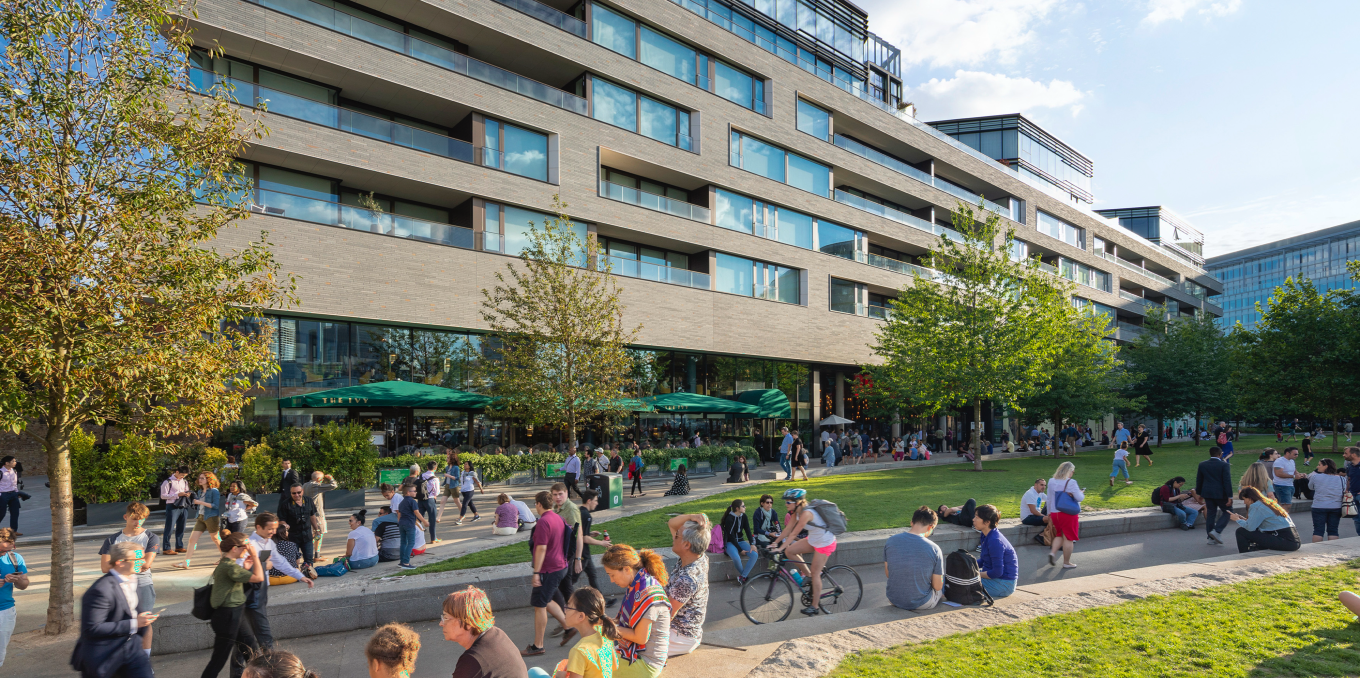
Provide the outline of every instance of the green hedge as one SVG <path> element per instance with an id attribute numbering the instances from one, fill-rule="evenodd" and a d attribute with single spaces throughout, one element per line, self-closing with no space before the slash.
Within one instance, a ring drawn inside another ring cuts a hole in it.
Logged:
<path id="1" fill-rule="evenodd" d="M 246 485 L 248 493 L 268 493 L 274 491 L 282 470 L 281 462 L 285 459 L 292 461 L 293 467 L 305 482 L 313 470 L 331 474 L 341 489 L 363 489 L 372 486 L 378 463 L 378 453 L 370 441 L 370 429 L 365 425 L 355 422 L 340 424 L 331 422 L 321 427 L 283 429 L 270 433 L 262 442 L 247 447 L 240 462 L 241 467 L 237 476 Z"/>
<path id="2" fill-rule="evenodd" d="M 77 428 L 71 438 L 72 489 L 74 496 L 88 503 L 118 503 L 147 500 L 151 495 L 157 473 L 161 467 L 161 452 L 152 437 L 124 434 L 118 441 L 111 444 L 107 452 L 101 452 L 95 445 L 95 436 Z"/>
<path id="3" fill-rule="evenodd" d="M 485 482 L 499 482 L 520 471 L 536 471 L 541 473 L 544 464 L 565 462 L 566 455 L 558 452 L 541 452 L 517 456 L 463 452 L 458 455 L 459 461 L 471 461 Z M 723 458 L 733 460 L 738 456 L 745 456 L 753 466 L 757 458 L 756 450 L 748 446 L 703 446 L 698 448 L 660 449 L 649 449 L 641 451 L 644 463 L 657 465 L 665 470 L 669 470 L 669 463 L 672 458 L 687 458 L 691 464 L 698 461 L 707 461 L 711 463 Z M 437 456 L 418 456 L 408 454 L 381 459 L 382 468 L 405 468 L 417 463 L 422 470 L 430 460 L 438 461 L 442 472 L 443 460 Z M 631 455 L 624 455 L 626 464 Z"/>

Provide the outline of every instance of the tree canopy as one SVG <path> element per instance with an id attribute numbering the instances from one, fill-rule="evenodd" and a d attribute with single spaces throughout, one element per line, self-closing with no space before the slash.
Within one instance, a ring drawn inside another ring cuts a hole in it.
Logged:
<path id="1" fill-rule="evenodd" d="M 1129 387 L 1137 380 L 1137 375 L 1131 374 L 1120 357 L 1119 347 L 1108 339 L 1110 319 L 1105 314 L 1083 313 L 1073 323 L 1071 331 L 1061 336 L 1059 350 L 1052 363 L 1043 389 L 1019 401 L 1017 409 L 1025 411 L 1025 422 L 1036 424 L 1046 419 L 1056 428 L 1061 428 L 1066 421 L 1083 421 L 1102 418 L 1111 412 L 1135 408 L 1143 401 L 1129 396 Z"/>
<path id="2" fill-rule="evenodd" d="M 1130 389 L 1130 395 L 1143 401 L 1138 411 L 1157 419 L 1160 430 L 1165 420 L 1193 414 L 1197 422 L 1201 416 L 1211 413 L 1221 413 L 1234 403 L 1227 383 L 1230 370 L 1228 344 L 1222 330 L 1212 316 L 1202 313 L 1192 318 L 1168 318 L 1164 307 L 1150 307 L 1145 317 L 1144 328 L 1125 355 L 1131 369 L 1139 373 L 1140 378 Z"/>

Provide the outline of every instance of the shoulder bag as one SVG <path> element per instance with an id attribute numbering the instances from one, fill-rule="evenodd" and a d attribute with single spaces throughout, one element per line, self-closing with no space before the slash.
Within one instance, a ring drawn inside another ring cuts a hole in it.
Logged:
<path id="1" fill-rule="evenodd" d="M 1064 490 L 1063 492 L 1055 494 L 1054 507 L 1059 512 L 1070 515 L 1079 515 L 1081 511 L 1081 504 L 1069 490 Z M 1070 487 L 1071 479 L 1068 479 L 1068 484 L 1064 487 Z"/>

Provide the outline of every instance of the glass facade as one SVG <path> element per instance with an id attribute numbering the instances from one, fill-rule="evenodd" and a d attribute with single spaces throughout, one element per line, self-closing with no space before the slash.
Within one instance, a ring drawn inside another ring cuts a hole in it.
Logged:
<path id="1" fill-rule="evenodd" d="M 1248 329 L 1254 328 L 1260 318 L 1255 304 L 1265 305 L 1272 292 L 1288 278 L 1311 280 L 1318 290 L 1323 292 L 1340 289 L 1354 289 L 1354 283 L 1347 271 L 1347 263 L 1360 258 L 1360 227 L 1341 228 L 1337 227 L 1320 234 L 1310 234 L 1252 249 L 1249 253 L 1230 254 L 1212 259 L 1206 264 L 1206 271 L 1223 283 L 1224 294 L 1212 298 L 1212 302 L 1222 306 L 1224 314 L 1218 321 L 1226 328 L 1240 323 Z"/>
<path id="2" fill-rule="evenodd" d="M 963 144 L 1005 164 L 1014 172 L 1033 183 L 1048 184 L 1068 194 L 1075 200 L 1089 203 L 1094 201 L 1091 191 L 1093 168 L 1091 161 L 1064 144 L 1022 116 L 999 116 L 930 123 L 933 127 L 953 137 Z"/>
<path id="3" fill-rule="evenodd" d="M 773 205 L 723 189 L 715 189 L 716 215 L 715 224 L 728 229 L 756 235 L 806 249 L 820 251 L 849 259 L 856 259 L 855 251 L 864 251 L 867 242 L 863 232 L 849 228 L 787 208 Z"/>
<path id="4" fill-rule="evenodd" d="M 548 180 L 548 136 L 504 122 L 488 118 L 485 121 L 483 165 L 504 170 L 511 173 L 543 181 Z"/>
<path id="5" fill-rule="evenodd" d="M 690 115 L 689 111 L 669 105 L 597 77 L 591 76 L 591 115 L 596 119 L 685 150 L 693 150 L 690 134 Z"/>
<path id="6" fill-rule="evenodd" d="M 830 167 L 735 131 L 731 135 L 730 162 L 732 166 L 826 197 L 830 197 L 831 172 Z"/>
<path id="7" fill-rule="evenodd" d="M 1085 230 L 1075 226 L 1042 211 L 1037 211 L 1038 231 L 1078 248 L 1085 249 Z"/>
<path id="8" fill-rule="evenodd" d="M 797 129 L 824 141 L 830 141 L 830 113 L 799 98 L 797 105 L 797 118 L 796 123 Z"/>
<path id="9" fill-rule="evenodd" d="M 796 304 L 800 302 L 800 275 L 798 270 L 717 252 L 715 287 L 717 291 L 744 296 L 750 296 L 785 303 Z"/>
<path id="10" fill-rule="evenodd" d="M 1152 207 L 1096 210 L 1097 213 L 1107 218 L 1116 219 L 1121 226 L 1150 241 L 1159 244 L 1168 252 L 1196 267 L 1202 267 L 1204 262 L 1203 252 L 1204 242 L 1204 235 L 1173 212 L 1165 207 Z"/>

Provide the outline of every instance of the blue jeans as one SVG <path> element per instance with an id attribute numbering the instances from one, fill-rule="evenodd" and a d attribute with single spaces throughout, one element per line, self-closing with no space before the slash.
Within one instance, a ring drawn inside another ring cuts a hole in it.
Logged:
<path id="1" fill-rule="evenodd" d="M 758 553 L 753 552 L 749 554 L 749 561 L 743 562 L 741 555 L 741 551 L 752 551 L 751 547 L 746 541 L 740 541 L 736 543 L 730 542 L 725 543 L 725 551 L 736 567 L 740 577 L 747 578 L 755 566 L 759 556 Z"/>
<path id="2" fill-rule="evenodd" d="M 165 522 L 162 537 L 162 552 L 171 549 L 170 532 L 174 532 L 176 549 L 184 549 L 183 537 L 187 515 L 187 509 L 175 507 L 167 504 L 165 511 Z"/>
<path id="3" fill-rule="evenodd" d="M 1195 509 L 1173 506 L 1172 510 L 1178 521 L 1192 528 L 1198 517 L 1198 510 Z"/>
<path id="4" fill-rule="evenodd" d="M 1342 512 L 1342 508 L 1311 508 L 1313 523 L 1313 536 L 1318 537 L 1339 537 L 1339 524 Z"/>
<path id="5" fill-rule="evenodd" d="M 981 581 L 982 586 L 993 599 L 1008 597 L 1014 593 L 1016 586 L 1016 580 L 982 578 Z"/>
<path id="6" fill-rule="evenodd" d="M 415 527 L 400 526 L 400 563 L 404 565 L 409 564 L 414 546 L 415 540 Z"/>
<path id="7" fill-rule="evenodd" d="M 786 474 L 786 480 L 792 479 L 792 474 L 791 455 L 783 452 L 780 457 L 780 466 Z"/>
<path id="8" fill-rule="evenodd" d="M 369 558 L 356 560 L 351 558 L 348 562 L 349 569 L 352 570 L 364 569 L 372 567 L 379 561 L 379 557 L 376 555 Z"/>
<path id="9" fill-rule="evenodd" d="M 1127 466 L 1126 459 L 1115 459 L 1113 462 L 1110 478 L 1114 478 L 1122 471 L 1123 474 L 1126 480 L 1131 479 Z"/>
<path id="10" fill-rule="evenodd" d="M 1360 495 L 1358 495 L 1353 498 L 1355 506 L 1356 514 L 1353 519 L 1357 534 L 1357 536 L 1360 536 Z"/>
<path id="11" fill-rule="evenodd" d="M 1276 498 L 1277 502 L 1283 505 L 1287 505 L 1291 504 L 1295 494 L 1295 489 L 1293 485 L 1284 485 L 1274 484 L 1272 488 Z"/>
<path id="12" fill-rule="evenodd" d="M 418 501 L 418 511 L 426 517 L 428 525 L 428 537 L 427 541 L 432 542 L 436 540 L 436 534 L 437 498 L 431 497 L 422 501 Z"/>

